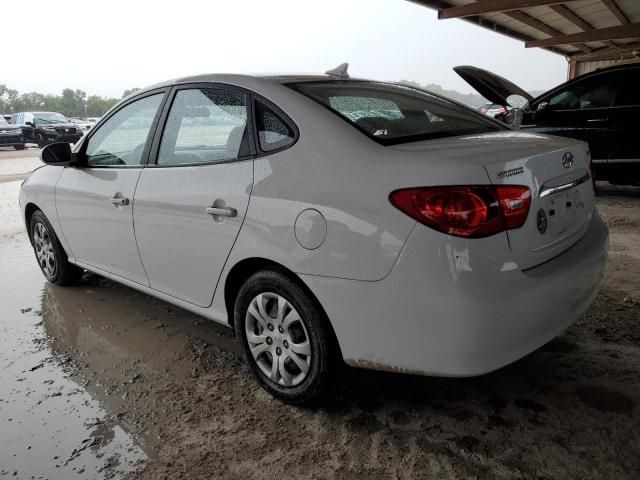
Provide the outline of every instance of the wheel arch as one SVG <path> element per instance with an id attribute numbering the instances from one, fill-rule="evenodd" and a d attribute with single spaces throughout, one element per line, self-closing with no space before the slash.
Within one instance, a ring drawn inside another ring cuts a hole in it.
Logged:
<path id="1" fill-rule="evenodd" d="M 236 263 L 227 274 L 224 287 L 224 294 L 225 306 L 227 313 L 227 320 L 231 328 L 234 329 L 234 313 L 235 301 L 240 290 L 248 278 L 255 273 L 262 271 L 270 270 L 280 272 L 298 284 L 310 297 L 323 314 L 328 324 L 336 348 L 341 359 L 342 355 L 336 334 L 330 319 L 326 311 L 316 296 L 306 284 L 296 273 L 279 263 L 265 258 L 257 257 L 246 258 Z"/>
<path id="2" fill-rule="evenodd" d="M 34 202 L 30 202 L 26 204 L 24 211 L 25 223 L 29 240 L 33 244 L 31 233 L 31 221 L 33 214 L 37 211 L 42 211 Z"/>

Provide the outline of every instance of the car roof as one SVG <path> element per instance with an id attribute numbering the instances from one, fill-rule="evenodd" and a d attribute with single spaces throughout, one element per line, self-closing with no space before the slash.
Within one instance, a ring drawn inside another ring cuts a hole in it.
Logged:
<path id="1" fill-rule="evenodd" d="M 54 113 L 58 113 L 60 112 L 48 111 L 25 111 L 23 112 L 16 112 L 16 114 L 19 113 L 38 114 L 45 114 Z"/>
<path id="2" fill-rule="evenodd" d="M 130 96 L 136 96 L 142 93 L 160 88 L 169 87 L 175 85 L 191 83 L 221 83 L 242 84 L 253 81 L 262 81 L 273 84 L 282 84 L 325 81 L 375 81 L 368 79 L 336 76 L 324 74 L 304 74 L 289 73 L 285 74 L 271 73 L 242 74 L 220 73 L 208 73 L 172 79 L 157 83 L 133 92 Z"/>

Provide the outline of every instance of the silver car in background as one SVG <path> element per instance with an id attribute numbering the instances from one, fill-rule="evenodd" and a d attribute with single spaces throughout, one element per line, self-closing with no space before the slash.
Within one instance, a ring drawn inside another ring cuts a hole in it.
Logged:
<path id="1" fill-rule="evenodd" d="M 84 268 L 234 328 L 250 369 L 262 386 L 276 397 L 296 404 L 317 399 L 327 388 L 342 360 L 352 366 L 429 375 L 472 376 L 492 371 L 519 359 L 554 338 L 585 312 L 597 293 L 607 254 L 608 233 L 595 208 L 588 147 L 582 142 L 515 131 L 471 109 L 429 93 L 401 85 L 349 78 L 343 68 L 324 76 L 286 76 L 201 75 L 159 84 L 137 92 L 113 108 L 71 151 L 68 144 L 52 144 L 41 153 L 47 165 L 35 171 L 21 188 L 20 203 L 37 260 L 48 281 L 63 285 L 77 280 Z"/>

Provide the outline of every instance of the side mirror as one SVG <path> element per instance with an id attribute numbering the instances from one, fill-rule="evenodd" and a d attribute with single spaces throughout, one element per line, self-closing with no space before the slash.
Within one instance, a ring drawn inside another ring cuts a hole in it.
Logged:
<path id="1" fill-rule="evenodd" d="M 509 124 L 514 130 L 519 130 L 522 123 L 523 115 L 523 110 L 520 108 L 513 108 L 507 115 L 505 118 L 505 123 Z"/>
<path id="2" fill-rule="evenodd" d="M 41 152 L 41 159 L 44 163 L 49 165 L 66 166 L 70 165 L 75 161 L 75 157 L 71 150 L 71 147 L 69 143 L 54 143 L 45 147 Z"/>
<path id="3" fill-rule="evenodd" d="M 25 122 L 26 125 L 31 127 L 35 127 L 35 126 L 34 122 L 26 121 L 28 122 Z"/>

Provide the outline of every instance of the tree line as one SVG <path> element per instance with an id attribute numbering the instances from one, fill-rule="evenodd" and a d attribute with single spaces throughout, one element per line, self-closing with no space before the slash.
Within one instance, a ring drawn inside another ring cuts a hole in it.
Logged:
<path id="1" fill-rule="evenodd" d="M 0 83 L 0 114 L 10 114 L 18 112 L 39 111 L 52 111 L 61 113 L 68 117 L 100 117 L 115 104 L 121 100 L 117 98 L 92 95 L 88 96 L 84 91 L 78 89 L 74 90 L 69 88 L 63 89 L 61 95 L 45 94 L 34 92 L 20 94 L 17 90 L 11 89 Z M 123 98 L 139 89 L 133 88 L 124 91 L 121 98 Z"/>

